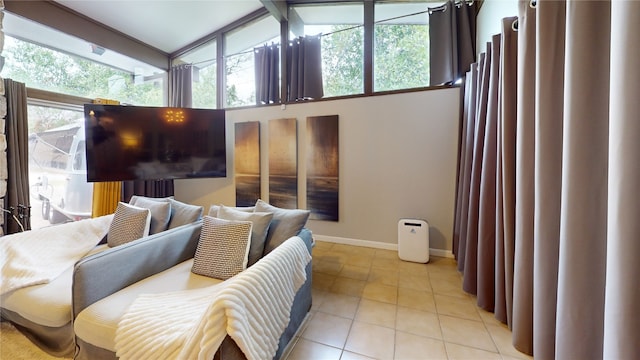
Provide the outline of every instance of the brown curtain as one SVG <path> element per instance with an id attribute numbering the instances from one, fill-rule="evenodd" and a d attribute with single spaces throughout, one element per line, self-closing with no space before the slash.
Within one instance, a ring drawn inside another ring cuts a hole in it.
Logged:
<path id="1" fill-rule="evenodd" d="M 194 67 L 190 64 L 179 64 L 181 65 L 172 66 L 169 70 L 169 106 L 178 107 L 185 107 L 189 108 L 192 107 L 192 69 Z"/>
<path id="2" fill-rule="evenodd" d="M 640 128 L 638 95 L 640 91 L 640 49 L 630 45 L 640 43 L 640 2 L 520 1 L 517 42 L 508 28 L 513 19 L 503 19 L 501 39 L 493 38 L 480 72 L 483 79 L 496 67 L 485 65 L 501 58 L 497 86 L 478 86 L 471 178 L 468 208 L 456 209 L 457 256 L 459 264 L 463 257 L 463 285 L 466 291 L 477 293 L 478 304 L 487 309 L 493 305 L 496 317 L 511 326 L 514 347 L 539 359 L 633 359 L 640 353 L 640 288 L 633 282 L 640 274 L 640 265 L 636 258 L 640 252 L 640 205 L 636 191 L 640 178 Z M 460 176 L 458 206 L 464 206 L 465 176 Z M 465 95 L 465 114 L 474 107 L 474 100 Z M 461 150 L 461 164 L 465 163 L 468 154 Z M 469 127 L 469 116 L 464 116 L 464 129 Z M 497 117 L 491 108 L 497 103 Z M 466 212 L 469 221 L 462 221 Z M 487 112 L 482 112 L 486 100 Z"/>
<path id="3" fill-rule="evenodd" d="M 476 19 L 478 4 L 474 1 L 469 2 L 465 1 L 457 2 L 450 0 L 444 5 L 437 8 L 429 8 L 429 17 L 430 57 L 430 85 L 452 84 L 462 77 L 476 58 L 475 40 L 476 36 Z"/>
<path id="4" fill-rule="evenodd" d="M 256 104 L 265 104 L 276 103 L 280 101 L 279 86 L 279 82 L 280 50 L 278 45 L 275 44 L 270 46 L 265 45 L 255 49 L 254 53 L 256 97 Z"/>
<path id="5" fill-rule="evenodd" d="M 306 36 L 292 40 L 287 49 L 287 87 L 288 91 L 287 98 L 291 102 L 309 99 L 318 99 L 323 97 L 322 67 L 321 50 L 321 36 Z"/>
<path id="6" fill-rule="evenodd" d="M 7 147 L 6 153 L 7 157 L 7 193 L 4 199 L 3 209 L 11 210 L 13 208 L 12 214 L 5 219 L 3 230 L 5 234 L 9 234 L 31 229 L 30 224 L 29 210 L 30 206 L 29 188 L 28 153 L 28 130 L 27 97 L 25 84 L 8 79 L 4 79 L 4 84 L 7 110 L 5 120 L 5 131 Z"/>

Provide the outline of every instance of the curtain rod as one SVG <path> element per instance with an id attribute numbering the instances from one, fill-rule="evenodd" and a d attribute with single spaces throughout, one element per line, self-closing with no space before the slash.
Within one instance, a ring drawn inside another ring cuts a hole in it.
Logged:
<path id="1" fill-rule="evenodd" d="M 428 8 L 429 15 L 430 14 L 442 11 L 442 12 L 446 11 L 449 4 L 448 2 L 444 4 L 436 7 L 430 8 Z M 457 7 L 461 7 L 463 3 L 468 5 L 469 6 L 473 5 L 473 4 L 475 0 L 469 0 L 471 1 L 465 0 L 461 0 L 463 1 L 456 2 L 453 4 Z"/>

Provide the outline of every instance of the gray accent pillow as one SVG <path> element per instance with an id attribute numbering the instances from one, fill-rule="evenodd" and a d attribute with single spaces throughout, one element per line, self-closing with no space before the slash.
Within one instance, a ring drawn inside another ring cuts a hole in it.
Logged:
<path id="1" fill-rule="evenodd" d="M 149 234 L 155 234 L 167 230 L 171 216 L 171 205 L 168 198 L 152 198 L 134 195 L 130 200 L 129 204 L 139 207 L 149 209 L 151 213 L 151 222 Z"/>
<path id="2" fill-rule="evenodd" d="M 192 223 L 202 218 L 204 210 L 204 206 L 199 206 L 188 204 L 178 201 L 174 199 L 169 199 L 171 206 L 171 219 L 169 223 L 168 229 L 172 229 L 186 224 Z"/>
<path id="3" fill-rule="evenodd" d="M 252 265 L 260 259 L 263 255 L 264 248 L 268 230 L 273 217 L 273 213 L 263 212 L 247 212 L 229 207 L 220 206 L 217 217 L 221 219 L 243 221 L 251 221 L 253 225 L 252 230 L 248 262 L 248 266 Z"/>
<path id="4" fill-rule="evenodd" d="M 115 212 L 107 234 L 107 243 L 109 247 L 113 247 L 127 243 L 141 238 L 149 234 L 150 223 L 151 217 L 150 210 L 119 202 Z"/>
<path id="5" fill-rule="evenodd" d="M 211 205 L 208 212 L 208 216 L 217 217 L 218 217 L 218 213 L 221 206 L 224 206 L 222 205 Z M 252 207 L 228 207 L 236 210 L 246 212 L 250 212 L 248 213 L 254 212 L 255 208 L 255 206 L 250 206 Z"/>
<path id="6" fill-rule="evenodd" d="M 305 226 L 310 214 L 310 210 L 294 209 L 285 209 L 276 207 L 265 202 L 259 198 L 256 204 L 255 212 L 269 212 L 274 214 L 268 231 L 265 243 L 264 255 L 266 255 L 278 246 L 291 237 L 297 235 L 300 230 Z"/>
<path id="7" fill-rule="evenodd" d="M 226 280 L 246 269 L 250 242 L 252 223 L 249 221 L 234 221 L 205 216 L 203 219 L 203 223 L 191 271 L 196 274 Z"/>

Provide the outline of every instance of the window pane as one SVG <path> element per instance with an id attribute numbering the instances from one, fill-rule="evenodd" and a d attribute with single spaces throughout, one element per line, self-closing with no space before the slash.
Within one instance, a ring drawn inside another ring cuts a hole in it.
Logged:
<path id="1" fill-rule="evenodd" d="M 225 103 L 227 107 L 235 107 L 256 104 L 255 95 L 255 75 L 254 48 L 264 44 L 280 44 L 280 24 L 275 18 L 268 16 L 225 34 L 225 81 L 226 85 L 225 94 Z"/>
<path id="2" fill-rule="evenodd" d="M 192 93 L 192 104 L 194 108 L 206 108 L 213 109 L 217 108 L 216 97 L 217 65 L 216 61 L 217 51 L 217 43 L 215 40 L 201 46 L 174 60 L 174 65 L 181 63 L 193 64 Z"/>
<path id="3" fill-rule="evenodd" d="M 86 182 L 86 170 L 84 122 L 82 109 L 61 109 L 48 106 L 28 105 L 29 145 L 29 174 L 31 205 L 31 224 L 33 229 L 71 220 L 79 220 L 91 216 L 92 197 L 93 185 Z"/>
<path id="4" fill-rule="evenodd" d="M 324 97 L 329 97 L 364 93 L 364 30 L 363 26 L 364 12 L 362 4 L 331 4 L 329 5 L 297 6 L 290 8 L 294 15 L 290 17 L 290 29 L 291 37 L 322 34 L 322 65 Z"/>
<path id="5" fill-rule="evenodd" d="M 381 91 L 429 86 L 429 33 L 428 22 L 427 3 L 413 3 L 381 3 L 375 5 L 374 64 L 374 91 Z"/>
<path id="6" fill-rule="evenodd" d="M 159 106 L 164 104 L 164 87 L 166 72 L 131 58 L 39 24 L 7 13 L 4 20 L 6 34 L 3 55 L 6 59 L 1 76 L 25 83 L 28 87 L 89 98 L 107 98 L 130 104 Z"/>

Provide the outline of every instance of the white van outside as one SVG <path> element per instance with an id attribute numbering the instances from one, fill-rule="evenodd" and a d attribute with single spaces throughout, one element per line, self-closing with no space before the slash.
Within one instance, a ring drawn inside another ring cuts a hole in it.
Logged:
<path id="1" fill-rule="evenodd" d="M 71 124 L 59 127 L 42 132 L 30 134 L 29 139 L 29 173 L 31 185 L 30 192 L 32 197 L 40 201 L 42 218 L 53 224 L 69 221 L 74 221 L 91 217 L 93 184 L 87 182 L 84 123 L 84 119 L 79 119 Z"/>

